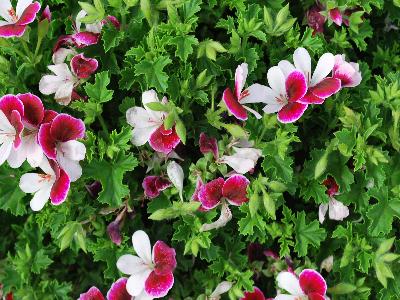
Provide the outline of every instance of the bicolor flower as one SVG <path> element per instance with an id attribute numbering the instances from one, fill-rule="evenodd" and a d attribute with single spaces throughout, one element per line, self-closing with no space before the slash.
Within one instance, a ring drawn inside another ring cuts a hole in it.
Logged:
<path id="1" fill-rule="evenodd" d="M 339 187 L 334 178 L 330 176 L 322 182 L 327 188 L 326 192 L 329 197 L 329 203 L 320 204 L 319 209 L 319 221 L 321 224 L 324 222 L 326 213 L 329 211 L 329 219 L 339 221 L 341 221 L 349 215 L 349 211 L 348 207 L 341 202 L 335 199 L 334 196 L 338 194 Z"/>
<path id="2" fill-rule="evenodd" d="M 154 102 L 166 104 L 167 100 L 165 96 L 161 102 L 158 98 L 157 93 L 153 90 L 143 92 L 142 99 L 143 107 L 133 107 L 127 110 L 126 114 L 127 122 L 133 127 L 132 137 L 131 141 L 136 146 L 141 146 L 148 142 L 155 151 L 167 154 L 171 152 L 180 143 L 180 139 L 176 133 L 175 126 L 170 129 L 165 129 L 164 124 L 164 119 L 169 115 L 165 112 L 153 111 L 146 104 Z"/>
<path id="3" fill-rule="evenodd" d="M 342 14 L 339 8 L 332 8 L 334 9 L 330 9 L 328 13 L 329 18 L 337 25 L 340 26 L 342 25 L 343 19 Z"/>
<path id="4" fill-rule="evenodd" d="M 41 21 L 45 19 L 47 19 L 49 23 L 50 21 L 51 23 L 52 15 L 49 5 L 47 5 L 44 10 L 43 10 L 41 15 L 40 20 Z"/>
<path id="5" fill-rule="evenodd" d="M 254 169 L 255 165 L 256 165 L 258 160 L 262 155 L 262 150 L 250 147 L 237 147 L 233 146 L 232 149 L 235 153 L 231 155 L 225 155 L 221 157 L 218 161 L 220 163 L 224 163 L 228 165 L 236 171 L 237 173 L 244 174 Z"/>
<path id="6" fill-rule="evenodd" d="M 28 173 L 21 176 L 19 186 L 23 192 L 35 194 L 34 195 L 30 202 L 30 206 L 33 211 L 40 211 L 50 198 L 52 205 L 59 205 L 65 201 L 70 187 L 70 180 L 67 174 L 54 160 L 43 159 L 39 167 L 45 173 Z"/>
<path id="7" fill-rule="evenodd" d="M 307 16 L 306 14 L 308 25 L 314 30 L 313 33 L 314 36 L 317 33 L 323 33 L 324 29 L 324 25 L 326 21 L 326 18 L 320 13 L 322 10 L 321 6 L 317 5 L 312 6 L 307 12 Z"/>
<path id="8" fill-rule="evenodd" d="M 166 245 L 163 241 L 157 241 L 154 245 L 152 251 L 148 235 L 143 231 L 139 230 L 134 233 L 132 237 L 133 248 L 138 256 L 128 254 L 120 257 L 117 262 L 117 266 L 120 271 L 125 274 L 131 275 L 128 280 L 126 287 L 129 294 L 135 297 L 135 300 L 145 297 L 161 298 L 166 296 L 174 283 L 174 279 L 173 272 L 176 267 L 175 250 Z"/>
<path id="9" fill-rule="evenodd" d="M 160 192 L 170 187 L 172 184 L 169 180 L 164 178 L 160 176 L 148 176 L 146 177 L 145 177 L 142 183 L 142 186 L 144 190 L 145 196 L 151 199 L 158 197 L 160 194 Z"/>
<path id="10" fill-rule="evenodd" d="M 361 73 L 359 69 L 359 64 L 352 62 L 346 62 L 344 54 L 335 56 L 335 61 L 332 73 L 333 77 L 339 79 L 341 82 L 341 87 L 356 87 L 361 83 L 362 77 Z"/>
<path id="11" fill-rule="evenodd" d="M 254 291 L 252 292 L 245 291 L 244 296 L 241 300 L 266 300 L 266 299 L 263 293 L 259 288 L 255 287 L 254 286 Z"/>
<path id="12" fill-rule="evenodd" d="M 323 277 L 317 271 L 310 269 L 304 269 L 300 274 L 298 278 L 294 273 L 288 272 L 280 272 L 277 277 L 277 281 L 279 288 L 284 290 L 290 294 L 280 294 L 275 297 L 275 300 L 296 300 L 300 299 L 319 300 L 325 300 L 326 290 L 327 292 L 327 286 L 325 281 Z"/>
<path id="13" fill-rule="evenodd" d="M 45 119 L 45 111 L 42 102 L 40 98 L 30 93 L 25 94 L 20 94 L 16 97 L 23 103 L 24 109 L 24 113 L 22 120 L 24 127 L 21 137 L 22 142 L 21 145 L 18 149 L 12 149 L 8 161 L 11 168 L 19 168 L 26 159 L 33 169 L 34 168 L 39 166 L 44 156 L 42 149 L 38 143 L 37 139 L 40 126 Z"/>
<path id="14" fill-rule="evenodd" d="M 85 159 L 86 149 L 85 145 L 76 139 L 83 139 L 85 132 L 85 124 L 80 120 L 66 114 L 59 114 L 49 123 L 42 124 L 39 130 L 38 141 L 43 151 L 48 158 L 56 160 L 62 169 L 67 173 L 71 180 L 73 182 L 82 176 L 82 169 L 78 161 Z"/>
<path id="15" fill-rule="evenodd" d="M 321 56 L 313 73 L 311 67 L 311 58 L 308 52 L 305 48 L 300 47 L 296 49 L 293 55 L 294 66 L 286 60 L 281 61 L 278 65 L 285 75 L 290 74 L 293 70 L 298 69 L 303 73 L 307 80 L 308 91 L 299 101 L 300 103 L 307 104 L 322 104 L 325 100 L 327 98 L 339 91 L 341 87 L 341 83 L 339 79 L 331 77 L 327 77 L 334 67 L 335 57 L 330 53 L 326 53 Z"/>
<path id="16" fill-rule="evenodd" d="M 115 282 L 113 283 L 111 287 L 107 293 L 106 299 L 109 300 L 132 300 L 132 296 L 128 294 L 127 290 L 126 289 L 127 278 L 122 277 Z M 80 294 L 80 298 L 77 300 L 105 300 L 104 296 L 98 288 L 93 286 L 86 293 Z M 151 299 L 150 297 L 149 300 Z"/>
<path id="17" fill-rule="evenodd" d="M 217 160 L 219 155 L 218 144 L 216 138 L 208 137 L 203 131 L 201 134 L 200 132 L 199 142 L 200 152 L 203 154 L 209 153 L 213 153 L 214 159 Z"/>
<path id="18" fill-rule="evenodd" d="M 0 37 L 8 38 L 13 37 L 21 37 L 25 32 L 27 25 L 31 23 L 35 20 L 37 14 L 41 6 L 39 2 L 34 2 L 34 4 L 32 0 L 18 0 L 17 2 L 16 9 L 13 8 L 10 0 L 0 0 L 0 16 L 5 20 L 0 20 Z"/>
<path id="19" fill-rule="evenodd" d="M 24 115 L 24 107 L 22 101 L 17 97 L 13 95 L 6 95 L 0 98 L 0 165 L 2 165 L 9 157 L 13 149 L 17 150 L 21 147 L 22 141 L 21 134 L 23 130 L 23 125 L 22 118 Z"/>
<path id="20" fill-rule="evenodd" d="M 246 104 L 265 102 L 268 94 L 267 87 L 256 83 L 245 89 L 244 88 L 246 79 L 248 75 L 248 63 L 243 63 L 237 67 L 235 74 L 235 84 L 234 93 L 228 86 L 223 93 L 223 100 L 229 111 L 231 113 L 239 120 L 247 120 L 248 117 L 247 112 L 248 111 L 254 114 L 256 118 L 260 119 L 261 115 L 256 111 L 252 109 L 245 105 Z"/>
<path id="21" fill-rule="evenodd" d="M 307 83 L 305 75 L 300 71 L 293 68 L 289 72 L 285 72 L 279 67 L 275 66 L 268 69 L 267 78 L 269 84 L 266 103 L 267 103 L 263 110 L 266 113 L 273 113 L 278 112 L 277 117 L 280 122 L 285 123 L 289 123 L 294 122 L 302 116 L 308 105 L 300 102 L 300 101 L 307 92 Z"/>

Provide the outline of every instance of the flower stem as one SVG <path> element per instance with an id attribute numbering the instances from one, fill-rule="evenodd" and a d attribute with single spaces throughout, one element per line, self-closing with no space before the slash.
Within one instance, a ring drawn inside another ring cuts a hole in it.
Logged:
<path id="1" fill-rule="evenodd" d="M 104 133 L 107 135 L 108 133 L 108 128 L 106 123 L 105 122 L 104 117 L 103 119 L 102 115 L 98 115 L 98 119 L 102 128 Z"/>

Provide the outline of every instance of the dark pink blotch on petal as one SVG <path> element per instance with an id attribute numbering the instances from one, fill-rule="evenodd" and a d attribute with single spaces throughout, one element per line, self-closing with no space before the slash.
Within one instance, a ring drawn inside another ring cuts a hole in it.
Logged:
<path id="1" fill-rule="evenodd" d="M 307 82 L 305 77 L 303 73 L 299 71 L 293 71 L 287 77 L 285 82 L 286 90 L 289 100 L 289 102 L 295 102 L 300 99 L 306 94 L 307 90 Z"/>
<path id="2" fill-rule="evenodd" d="M 325 99 L 316 96 L 310 91 L 308 91 L 305 96 L 297 101 L 298 103 L 307 104 L 320 104 L 324 103 Z"/>
<path id="3" fill-rule="evenodd" d="M 153 249 L 153 258 L 155 265 L 155 267 L 154 272 L 158 275 L 164 275 L 173 272 L 176 267 L 177 264 L 175 256 L 176 256 L 175 249 L 174 249 L 170 247 L 162 241 L 158 241 L 154 244 Z"/>
<path id="4" fill-rule="evenodd" d="M 97 44 L 99 40 L 100 35 L 95 33 L 89 32 L 79 32 L 70 36 L 72 41 L 75 45 L 76 47 L 81 48 L 92 45 Z"/>
<path id="5" fill-rule="evenodd" d="M 314 30 L 313 34 L 318 33 L 322 33 L 324 30 L 324 24 L 326 20 L 324 16 L 320 13 L 321 10 L 322 9 L 317 6 L 313 6 L 307 13 L 307 17 L 308 25 Z"/>
<path id="6" fill-rule="evenodd" d="M 245 176 L 237 174 L 230 177 L 226 180 L 223 186 L 223 196 L 227 199 L 230 204 L 234 205 L 239 206 L 248 201 L 247 194 L 247 188 L 250 182 Z"/>
<path id="7" fill-rule="evenodd" d="M 199 176 L 196 183 L 196 187 L 194 192 L 192 196 L 192 200 L 199 202 L 201 202 L 198 196 L 200 190 L 203 185 L 203 182 L 201 178 Z M 198 211 L 204 212 L 209 210 L 202 205 L 198 208 Z"/>
<path id="8" fill-rule="evenodd" d="M 324 296 L 327 290 L 327 286 L 325 281 L 321 274 L 314 270 L 310 269 L 305 269 L 300 273 L 299 278 L 299 283 L 301 288 L 306 295 L 313 293 L 319 294 Z"/>
<path id="9" fill-rule="evenodd" d="M 17 22 L 16 21 L 16 25 L 26 25 L 31 23 L 35 20 L 36 16 L 36 15 L 39 11 L 41 7 L 40 3 L 39 2 L 35 2 L 31 4 L 24 10 L 24 11 Z"/>
<path id="10" fill-rule="evenodd" d="M 317 293 L 312 293 L 308 294 L 308 300 L 326 300 L 325 296 L 323 295 L 321 295 Z"/>
<path id="11" fill-rule="evenodd" d="M 80 294 L 80 298 L 77 300 L 105 300 L 104 297 L 101 292 L 98 288 L 93 286 L 93 287 L 90 288 L 86 293 Z"/>
<path id="12" fill-rule="evenodd" d="M 199 199 L 205 209 L 211 209 L 219 205 L 222 197 L 222 189 L 225 183 L 224 179 L 220 177 L 220 178 L 215 179 L 203 185 L 200 189 L 198 196 Z"/>
<path id="13" fill-rule="evenodd" d="M 51 134 L 56 141 L 63 142 L 79 139 L 84 137 L 85 130 L 85 126 L 82 120 L 73 117 L 67 114 L 58 114 L 53 120 L 51 124 L 51 128 L 50 130 Z"/>
<path id="14" fill-rule="evenodd" d="M 291 103 L 289 103 L 282 108 L 278 113 L 278 120 L 282 123 L 289 123 L 297 121 L 303 114 L 306 109 L 307 109 L 308 105 L 300 103 L 294 102 Z"/>
<path id="15" fill-rule="evenodd" d="M 209 137 L 204 133 L 203 132 L 200 134 L 199 143 L 201 153 L 205 154 L 210 152 L 213 153 L 215 159 L 218 159 L 219 153 L 217 140 L 215 138 Z"/>
<path id="16" fill-rule="evenodd" d="M 340 90 L 341 86 L 341 82 L 340 79 L 328 77 L 324 79 L 316 85 L 311 88 L 311 92 L 316 96 L 325 99 L 336 93 Z"/>
<path id="17" fill-rule="evenodd" d="M 162 191 L 170 187 L 171 186 L 171 182 L 167 179 L 160 176 L 158 176 L 155 181 L 155 187 L 159 190 L 157 191 Z"/>
<path id="18" fill-rule="evenodd" d="M 89 77 L 97 70 L 98 66 L 98 62 L 96 59 L 90 58 L 86 58 L 83 54 L 79 54 L 74 56 L 71 60 L 71 67 L 76 76 L 80 79 L 85 79 Z"/>
<path id="19" fill-rule="evenodd" d="M 27 94 L 19 94 L 16 96 L 20 99 L 24 106 L 24 115 L 23 120 L 31 125 L 35 126 L 39 126 L 42 122 L 44 117 L 44 107 L 42 102 L 40 98 L 30 93 L 25 93 Z"/>
<path id="20" fill-rule="evenodd" d="M 145 194 L 148 198 L 155 198 L 159 196 L 161 191 L 162 191 L 171 186 L 171 182 L 167 179 L 165 179 L 159 176 L 147 176 L 143 181 L 142 186 L 144 190 Z"/>
<path id="21" fill-rule="evenodd" d="M 22 131 L 24 128 L 22 121 L 22 118 L 19 112 L 15 110 L 14 109 L 11 113 L 10 121 L 11 125 L 15 128 L 16 133 L 15 135 L 14 144 L 13 142 L 14 149 L 18 149 L 20 146 L 22 142 L 21 135 Z"/>
<path id="22" fill-rule="evenodd" d="M 53 121 L 54 119 L 58 114 L 58 113 L 52 110 L 45 110 L 44 112 L 44 116 L 42 122 L 43 123 L 49 123 Z"/>
<path id="23" fill-rule="evenodd" d="M 51 21 L 51 16 L 52 18 L 51 12 L 48 4 L 43 11 L 40 18 L 41 21 L 45 19 L 47 19 L 50 23 Z"/>
<path id="24" fill-rule="evenodd" d="M 58 205 L 65 201 L 66 198 L 70 187 L 70 180 L 66 172 L 62 169 L 59 170 L 59 175 L 54 184 L 51 190 L 50 199 L 51 199 L 51 203 L 55 205 Z"/>
<path id="25" fill-rule="evenodd" d="M 11 115 L 12 111 L 17 111 L 23 118 L 24 112 L 24 106 L 22 102 L 17 96 L 9 94 L 4 96 L 0 98 L 0 108 L 6 116 L 11 123 Z"/>
<path id="26" fill-rule="evenodd" d="M 326 193 L 331 197 L 332 197 L 338 194 L 339 188 L 339 186 L 335 180 L 332 176 L 328 176 L 328 178 L 323 181 L 323 185 L 325 185 L 327 189 Z"/>
<path id="27" fill-rule="evenodd" d="M 223 93 L 223 100 L 226 105 L 229 112 L 233 114 L 237 119 L 242 120 L 247 120 L 247 118 L 248 118 L 246 109 L 240 104 L 237 98 L 238 97 L 235 97 L 230 88 L 226 88 L 224 92 Z"/>
<path id="28" fill-rule="evenodd" d="M 53 48 L 53 53 L 57 51 L 62 46 L 66 44 L 74 42 L 73 41 L 71 35 L 63 35 L 59 37 L 56 43 Z"/>
<path id="29" fill-rule="evenodd" d="M 107 293 L 107 300 L 131 300 L 132 296 L 128 294 L 127 289 L 126 291 L 127 278 L 121 278 L 112 284 L 112 285 L 110 289 Z"/>
<path id="30" fill-rule="evenodd" d="M 51 123 L 45 123 L 40 126 L 40 127 L 38 135 L 38 142 L 46 156 L 51 159 L 56 159 L 56 141 L 50 133 Z"/>
<path id="31" fill-rule="evenodd" d="M 167 154 L 171 152 L 180 142 L 180 139 L 176 132 L 175 127 L 172 128 L 172 130 L 165 130 L 163 125 L 162 125 L 155 131 L 154 131 L 150 137 L 149 143 L 150 145 L 155 151 Z"/>
<path id="32" fill-rule="evenodd" d="M 10 24 L 8 25 L 6 25 L 0 26 L 0 37 L 8 38 L 13 37 L 21 37 L 24 33 L 26 29 L 26 25 L 21 25 L 23 26 L 18 25 Z"/>
<path id="33" fill-rule="evenodd" d="M 108 235 L 113 243 L 117 245 L 120 245 L 122 241 L 122 239 L 120 229 L 120 222 L 119 222 L 116 220 L 112 222 L 107 226 L 107 231 Z"/>
<path id="34" fill-rule="evenodd" d="M 253 292 L 246 292 L 245 291 L 243 299 L 242 297 L 241 300 L 265 300 L 265 297 L 263 293 L 259 288 L 255 287 Z"/>
<path id="35" fill-rule="evenodd" d="M 342 22 L 342 15 L 339 9 L 338 8 L 334 8 L 334 9 L 329 10 L 329 15 L 332 21 L 339 26 L 341 26 Z"/>
<path id="36" fill-rule="evenodd" d="M 152 272 L 151 272 L 149 276 L 145 282 L 145 291 L 151 296 L 155 298 L 160 298 L 166 296 L 172 287 L 174 283 L 174 278 L 172 272 L 167 274 L 161 275 L 157 275 L 154 271 Z"/>

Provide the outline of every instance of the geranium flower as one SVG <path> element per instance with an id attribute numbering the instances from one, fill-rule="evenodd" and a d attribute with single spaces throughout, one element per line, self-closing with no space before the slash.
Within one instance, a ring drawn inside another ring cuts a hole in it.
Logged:
<path id="1" fill-rule="evenodd" d="M 221 157 L 218 161 L 220 163 L 224 163 L 228 165 L 236 171 L 237 173 L 244 174 L 254 169 L 256 164 L 258 160 L 262 155 L 262 150 L 251 147 L 253 143 L 248 143 L 244 144 L 240 142 L 235 144 L 237 145 L 232 147 L 233 152 L 234 150 L 234 154 L 230 155 L 225 155 Z"/>
<path id="2" fill-rule="evenodd" d="M 327 188 L 326 192 L 329 197 L 329 203 L 320 204 L 319 209 L 319 221 L 321 224 L 324 222 L 326 213 L 329 211 L 329 219 L 339 221 L 341 221 L 349 215 L 349 211 L 348 207 L 341 202 L 335 199 L 334 196 L 338 194 L 339 187 L 333 177 L 329 176 L 323 183 Z"/>
<path id="3" fill-rule="evenodd" d="M 0 0 L 0 16 L 5 20 L 0 20 L 0 37 L 8 38 L 13 37 L 21 37 L 25 32 L 27 25 L 31 23 L 35 20 L 37 12 L 39 11 L 41 6 L 39 2 L 34 2 L 34 4 L 32 0 L 18 0 L 16 7 L 16 10 L 13 8 L 10 0 Z"/>
<path id="4" fill-rule="evenodd" d="M 283 123 L 289 123 L 294 122 L 301 117 L 308 106 L 307 104 L 300 103 L 300 101 L 307 92 L 307 83 L 306 78 L 302 72 L 293 68 L 290 72 L 284 73 L 280 67 L 274 66 L 268 70 L 267 77 L 269 84 L 266 103 L 267 103 L 263 110 L 266 113 L 273 113 L 278 112 L 277 119 Z"/>
<path id="5" fill-rule="evenodd" d="M 51 23 L 52 16 L 51 11 L 49 5 L 47 5 L 44 10 L 43 10 L 41 15 L 40 20 L 41 21 L 45 19 L 47 19 L 49 23 L 50 21 Z"/>
<path id="6" fill-rule="evenodd" d="M 2 165 L 9 157 L 13 148 L 16 150 L 21 146 L 22 142 L 21 135 L 23 128 L 22 118 L 24 115 L 24 107 L 22 101 L 13 95 L 6 95 L 0 98 L 0 165 Z"/>
<path id="7" fill-rule="evenodd" d="M 111 287 L 107 293 L 107 300 L 132 300 L 132 298 L 127 292 L 126 288 L 127 278 L 122 277 L 115 282 L 114 282 Z M 93 286 L 86 293 L 80 294 L 80 298 L 77 300 L 105 300 L 104 296 L 98 288 Z M 137 299 L 139 298 L 134 298 Z M 144 300 L 146 299 L 141 299 Z"/>
<path id="8" fill-rule="evenodd" d="M 59 164 L 61 168 L 65 170 L 73 183 L 75 181 L 82 176 L 82 170 L 79 161 L 85 158 L 86 149 L 85 145 L 77 140 L 83 138 L 85 133 L 85 124 L 80 120 L 66 114 L 59 114 L 50 122 L 41 125 L 38 136 L 38 141 L 43 151 L 48 158 L 56 160 Z"/>
<path id="9" fill-rule="evenodd" d="M 131 275 L 128 280 L 126 286 L 128 293 L 138 299 L 143 299 L 140 297 L 147 297 L 160 298 L 166 296 L 168 292 L 172 287 L 174 283 L 174 279 L 173 272 L 176 266 L 175 249 L 171 248 L 161 241 L 157 241 L 154 245 L 152 251 L 148 235 L 143 231 L 139 230 L 134 233 L 132 237 L 133 247 L 137 255 L 124 255 L 119 258 L 117 262 L 118 269 L 123 273 Z"/>
<path id="10" fill-rule="evenodd" d="M 208 137 L 203 131 L 201 134 L 200 132 L 199 142 L 200 152 L 203 154 L 209 153 L 213 153 L 214 159 L 217 160 L 219 155 L 218 144 L 216 138 Z"/>
<path id="11" fill-rule="evenodd" d="M 340 12 L 339 8 L 332 8 L 334 9 L 330 9 L 328 13 L 329 18 L 333 21 L 336 25 L 341 26 L 342 24 L 343 19 L 341 11 Z"/>
<path id="12" fill-rule="evenodd" d="M 254 291 L 252 292 L 245 291 L 244 296 L 241 300 L 266 300 L 266 299 L 263 293 L 259 288 L 255 287 L 254 286 Z"/>
<path id="13" fill-rule="evenodd" d="M 286 76 L 296 69 L 301 70 L 307 79 L 308 90 L 305 96 L 297 102 L 305 104 L 322 104 L 325 100 L 325 99 L 339 91 L 341 87 L 341 83 L 339 79 L 331 77 L 327 77 L 334 67 L 334 56 L 330 53 L 326 53 L 321 56 L 313 73 L 311 71 L 311 58 L 308 52 L 305 48 L 301 47 L 296 49 L 293 55 L 294 66 L 286 60 L 281 61 L 278 65 Z"/>
<path id="14" fill-rule="evenodd" d="M 290 295 L 284 294 L 277 295 L 274 300 L 292 300 L 303 299 L 303 298 L 311 300 L 325 300 L 325 295 L 327 290 L 327 286 L 325 281 L 323 277 L 316 271 L 311 269 L 305 269 L 300 273 L 299 278 L 294 274 L 290 272 L 280 272 L 277 277 L 278 287 L 290 293 Z"/>
<path id="15" fill-rule="evenodd" d="M 160 192 L 170 187 L 172 184 L 169 180 L 160 176 L 148 176 L 146 177 L 145 177 L 142 183 L 142 186 L 144 190 L 145 194 L 145 196 L 151 199 L 158 197 L 160 194 Z"/>
<path id="16" fill-rule="evenodd" d="M 326 18 L 320 13 L 322 9 L 320 5 L 315 5 L 307 11 L 307 16 L 306 14 L 308 25 L 314 30 L 313 33 L 314 36 L 317 33 L 323 33 L 324 29 L 324 25 L 326 21 Z"/>
<path id="17" fill-rule="evenodd" d="M 40 211 L 49 199 L 50 198 L 52 205 L 59 205 L 65 201 L 70 187 L 70 179 L 64 170 L 53 160 L 43 159 L 39 167 L 46 174 L 40 173 L 28 173 L 21 176 L 19 186 L 24 193 L 33 193 L 34 195 L 30 202 L 30 206 L 33 211 Z"/>
<path id="18" fill-rule="evenodd" d="M 157 93 L 153 90 L 143 92 L 142 99 L 143 107 L 133 107 L 127 110 L 126 114 L 127 122 L 134 127 L 131 141 L 136 146 L 141 146 L 148 142 L 155 151 L 167 154 L 169 153 L 179 144 L 180 140 L 175 130 L 175 126 L 168 130 L 164 128 L 164 120 L 168 115 L 166 112 L 154 111 L 147 107 L 146 104 L 154 102 L 160 103 Z M 160 102 L 164 104 L 168 101 L 165 96 Z"/>
<path id="19" fill-rule="evenodd" d="M 360 72 L 358 63 L 350 62 L 346 62 L 344 53 L 343 55 L 335 55 L 335 61 L 332 73 L 334 78 L 340 79 L 341 83 L 341 87 L 354 87 L 358 86 L 361 82 L 362 78 L 361 72 Z"/>
<path id="20" fill-rule="evenodd" d="M 223 93 L 223 100 L 227 107 L 230 113 L 232 113 L 237 119 L 242 120 L 248 120 L 247 111 L 248 111 L 254 114 L 256 118 L 260 119 L 261 115 L 256 111 L 243 104 L 257 103 L 266 101 L 268 96 L 267 87 L 256 83 L 247 88 L 243 90 L 248 73 L 248 63 L 243 63 L 237 67 L 235 74 L 235 86 L 234 93 L 228 86 Z"/>

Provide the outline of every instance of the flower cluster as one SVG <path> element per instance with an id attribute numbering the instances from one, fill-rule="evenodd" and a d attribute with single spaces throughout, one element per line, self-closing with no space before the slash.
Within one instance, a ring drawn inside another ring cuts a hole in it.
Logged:
<path id="1" fill-rule="evenodd" d="M 130 300 L 133 298 L 127 293 L 126 286 L 127 282 L 127 278 L 122 277 L 112 284 L 112 285 L 107 293 L 106 298 L 108 300 Z M 78 300 L 106 300 L 101 292 L 97 287 L 93 286 L 85 293 L 80 294 L 80 296 Z"/>

